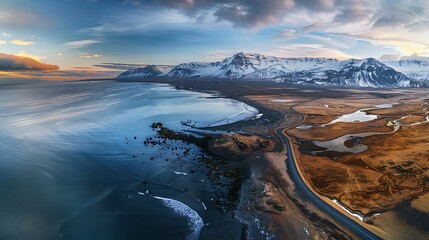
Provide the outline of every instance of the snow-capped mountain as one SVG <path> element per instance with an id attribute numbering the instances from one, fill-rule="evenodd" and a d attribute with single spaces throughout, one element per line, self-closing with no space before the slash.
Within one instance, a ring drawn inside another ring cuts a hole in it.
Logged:
<path id="1" fill-rule="evenodd" d="M 338 62 L 337 64 L 307 71 L 300 71 L 289 73 L 279 78 L 279 81 L 283 82 L 303 84 L 332 85 L 343 86 L 375 87 L 418 87 L 422 85 L 417 81 L 412 80 L 403 74 L 390 67 L 389 67 L 373 58 L 359 60 L 353 59 Z"/>
<path id="2" fill-rule="evenodd" d="M 172 69 L 172 70 L 165 75 L 168 77 L 175 77 L 179 78 L 196 77 L 200 77 L 211 76 L 213 72 L 214 72 L 219 68 L 220 62 L 193 62 L 189 63 L 184 63 L 180 64 Z"/>
<path id="3" fill-rule="evenodd" d="M 156 73 L 159 75 L 147 75 L 147 69 L 150 73 L 154 72 L 152 68 L 156 68 L 161 71 L 157 65 L 152 65 L 151 69 L 142 68 L 138 69 L 131 69 L 121 75 L 117 78 L 133 78 L 131 77 L 140 78 L 155 76 L 160 76 L 181 78 L 196 77 L 236 78 L 248 77 L 251 78 L 274 78 L 289 72 L 312 69 L 339 62 L 335 59 L 319 58 L 281 58 L 251 53 L 238 53 L 219 62 L 197 62 L 183 63 L 176 66 L 169 71 L 162 74 Z"/>
<path id="4" fill-rule="evenodd" d="M 147 66 L 135 69 L 131 69 L 126 71 L 126 72 L 122 73 L 117 77 L 119 78 L 141 78 L 154 77 L 162 75 L 168 73 L 173 67 L 174 66 L 164 65 L 147 65 Z"/>
<path id="5" fill-rule="evenodd" d="M 429 59 L 420 58 L 405 58 L 407 59 L 403 59 L 396 61 L 383 61 L 385 64 L 403 73 L 410 78 L 423 81 L 429 81 Z"/>
<path id="6" fill-rule="evenodd" d="M 169 71 L 161 71 L 157 66 L 151 65 L 144 68 L 129 70 L 118 76 L 118 78 L 143 78 L 157 76 L 163 77 L 180 78 L 201 77 L 224 78 L 265 79 L 275 80 L 279 82 L 302 84 L 312 84 L 334 86 L 378 87 L 421 87 L 429 85 L 424 82 L 417 80 L 398 71 L 375 59 L 371 58 L 359 60 L 353 59 L 341 61 L 336 59 L 326 58 L 282 58 L 251 53 L 237 53 L 230 57 L 226 58 L 220 62 L 199 62 L 183 63 L 176 66 Z"/>
<path id="7" fill-rule="evenodd" d="M 221 68 L 213 75 L 220 78 L 238 78 L 242 77 L 247 78 L 275 78 L 281 76 L 286 73 L 302 70 L 306 70 L 320 67 L 334 63 L 335 63 L 339 60 L 334 59 L 318 58 L 281 58 L 251 53 L 237 53 L 231 57 L 227 58 L 221 62 Z"/>

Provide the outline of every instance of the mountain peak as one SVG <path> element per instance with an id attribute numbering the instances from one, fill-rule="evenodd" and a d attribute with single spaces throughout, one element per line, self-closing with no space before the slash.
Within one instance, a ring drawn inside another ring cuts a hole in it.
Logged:
<path id="1" fill-rule="evenodd" d="M 176 66 L 169 71 L 160 71 L 159 66 L 153 65 L 149 65 L 143 68 L 128 71 L 120 75 L 119 78 L 128 78 L 133 77 L 137 78 L 158 76 L 179 78 L 200 77 L 226 78 L 261 79 L 300 84 L 309 84 L 326 85 L 364 87 L 414 87 L 425 86 L 428 85 L 414 80 L 379 61 L 373 58 L 359 59 L 351 59 L 342 61 L 330 58 L 283 58 L 271 56 L 266 56 L 261 54 L 249 52 L 239 52 L 219 62 L 197 62 L 183 63 Z"/>
<path id="2" fill-rule="evenodd" d="M 147 66 L 135 69 L 131 69 L 119 75 L 118 78 L 139 78 L 154 77 L 162 75 L 164 73 L 155 65 L 147 65 Z"/>

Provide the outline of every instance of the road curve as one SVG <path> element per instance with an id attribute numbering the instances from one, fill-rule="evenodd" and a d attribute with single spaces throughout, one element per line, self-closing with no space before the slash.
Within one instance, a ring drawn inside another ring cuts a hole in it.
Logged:
<path id="1" fill-rule="evenodd" d="M 328 214 L 358 236 L 363 239 L 367 240 L 377 240 L 382 239 L 353 220 L 324 201 L 315 194 L 312 191 L 305 183 L 300 174 L 297 167 L 292 150 L 291 143 L 289 139 L 283 132 L 283 130 L 288 128 L 284 128 L 277 130 L 277 132 L 285 143 L 286 147 L 287 153 L 286 165 L 290 172 L 290 176 L 295 183 L 318 208 Z M 295 125 L 299 124 L 303 121 L 304 117 L 302 114 L 294 110 L 292 105 L 290 109 L 293 113 L 299 114 L 300 118 L 299 122 Z"/>

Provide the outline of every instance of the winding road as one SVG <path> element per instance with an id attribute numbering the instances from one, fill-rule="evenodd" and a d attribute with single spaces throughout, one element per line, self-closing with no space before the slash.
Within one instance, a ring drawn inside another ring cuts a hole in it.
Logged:
<path id="1" fill-rule="evenodd" d="M 328 214 L 340 223 L 358 236 L 363 239 L 368 240 L 382 239 L 358 223 L 353 220 L 348 216 L 339 211 L 324 201 L 320 198 L 306 185 L 299 172 L 295 162 L 294 155 L 292 150 L 291 143 L 288 136 L 283 133 L 283 129 L 284 130 L 288 128 L 284 128 L 277 130 L 277 132 L 285 143 L 287 152 L 287 156 L 286 163 L 287 167 L 290 171 L 290 176 L 295 183 L 316 206 L 321 210 Z M 304 116 L 300 113 L 294 110 L 295 105 L 290 108 L 293 114 L 299 114 L 299 120 L 294 126 L 298 125 L 304 120 Z"/>

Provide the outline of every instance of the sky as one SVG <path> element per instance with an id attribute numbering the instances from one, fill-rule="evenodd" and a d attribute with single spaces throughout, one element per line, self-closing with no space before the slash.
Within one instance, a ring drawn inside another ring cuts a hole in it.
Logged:
<path id="1" fill-rule="evenodd" d="M 157 0 L 0 0 L 0 77 L 19 78 L 71 79 L 76 78 L 108 77 L 116 74 L 121 70 L 134 66 L 129 64 L 176 64 L 192 61 L 209 61 L 220 60 L 237 52 L 253 52 L 282 57 L 327 57 L 343 59 L 372 57 L 384 60 L 394 60 L 414 54 L 429 57 L 429 1 L 423 0 Z"/>

